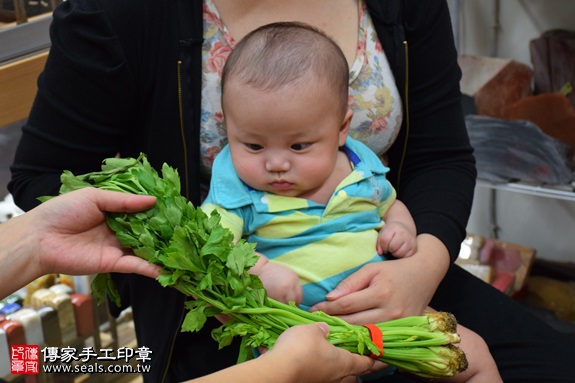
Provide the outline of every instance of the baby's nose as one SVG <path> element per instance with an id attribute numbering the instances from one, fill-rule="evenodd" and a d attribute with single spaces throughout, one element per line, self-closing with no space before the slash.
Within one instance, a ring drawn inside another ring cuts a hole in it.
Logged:
<path id="1" fill-rule="evenodd" d="M 266 170 L 270 172 L 284 172 L 290 169 L 290 164 L 288 160 L 283 157 L 277 156 L 270 156 L 266 162 Z"/>

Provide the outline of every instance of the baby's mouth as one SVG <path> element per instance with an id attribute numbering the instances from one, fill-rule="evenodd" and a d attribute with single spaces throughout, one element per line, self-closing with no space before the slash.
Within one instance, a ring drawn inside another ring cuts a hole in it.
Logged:
<path id="1" fill-rule="evenodd" d="M 274 181 L 269 184 L 272 188 L 280 190 L 283 190 L 291 188 L 293 184 L 290 182 L 283 180 L 278 180 Z"/>

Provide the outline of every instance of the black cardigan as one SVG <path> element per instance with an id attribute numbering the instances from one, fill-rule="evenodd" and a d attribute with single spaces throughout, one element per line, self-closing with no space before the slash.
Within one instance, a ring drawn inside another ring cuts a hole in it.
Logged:
<path id="1" fill-rule="evenodd" d="M 77 174 L 98 170 L 103 159 L 120 153 L 126 157 L 146 153 L 152 165 L 158 168 L 165 162 L 178 169 L 182 178 L 182 192 L 197 205 L 200 201 L 199 156 L 199 132 L 201 69 L 202 0 L 67 0 L 56 9 L 50 32 L 52 45 L 45 69 L 38 79 L 38 93 L 17 150 L 8 187 L 18 205 L 27 210 L 38 204 L 37 196 L 58 194 L 60 173 L 65 169 Z M 389 150 L 390 180 L 413 215 L 419 233 L 431 233 L 447 246 L 453 261 L 459 252 L 471 207 L 476 175 L 474 158 L 469 143 L 460 104 L 460 75 L 447 4 L 442 0 L 367 0 L 368 8 L 402 96 L 405 113 L 404 124 L 395 143 Z M 123 294 L 123 303 L 133 307 L 139 342 L 153 350 L 151 382 L 160 382 L 168 363 L 178 370 L 178 341 L 173 342 L 181 321 L 183 297 L 179 293 L 162 289 L 155 281 L 137 276 L 117 278 Z M 174 375 L 174 379 L 188 378 L 222 367 L 223 362 L 191 374 Z M 180 343 L 199 343 L 197 336 Z M 206 349 L 202 339 L 200 355 Z M 160 322 L 162 327 L 150 330 Z"/>

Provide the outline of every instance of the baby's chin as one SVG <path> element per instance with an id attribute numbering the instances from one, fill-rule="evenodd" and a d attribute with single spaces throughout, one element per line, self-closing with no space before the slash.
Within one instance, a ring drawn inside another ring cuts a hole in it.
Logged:
<path id="1" fill-rule="evenodd" d="M 290 187 L 284 186 L 279 186 L 279 188 L 276 184 L 275 186 L 266 185 L 266 187 L 262 189 L 259 190 L 261 190 L 268 193 L 280 196 L 289 197 L 299 197 L 304 194 L 301 190 L 297 189 L 295 189 L 292 184 Z"/>

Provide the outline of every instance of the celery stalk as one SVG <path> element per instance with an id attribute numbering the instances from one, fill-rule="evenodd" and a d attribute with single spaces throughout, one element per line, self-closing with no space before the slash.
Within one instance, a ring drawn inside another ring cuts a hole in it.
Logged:
<path id="1" fill-rule="evenodd" d="M 158 280 L 161 285 L 175 288 L 196 299 L 185 303 L 188 310 L 181 331 L 200 331 L 208 317 L 224 314 L 231 319 L 212 332 L 213 338 L 223 347 L 230 344 L 234 337 L 241 337 L 244 349 L 240 356 L 252 355 L 248 350 L 253 347 L 263 346 L 271 348 L 281 333 L 291 326 L 316 322 L 326 322 L 331 329 L 328 341 L 337 346 L 362 355 L 380 354 L 366 327 L 350 324 L 339 318 L 320 312 L 311 313 L 300 309 L 292 303 L 285 304 L 270 298 L 258 277 L 247 272 L 258 261 L 254 251 L 255 246 L 242 240 L 234 243 L 232 234 L 219 224 L 219 216 L 215 212 L 209 217 L 200 209 L 196 208 L 180 194 L 180 184 L 178 172 L 164 163 L 161 177 L 150 165 L 142 153 L 138 158 L 110 158 L 105 160 L 101 171 L 76 176 L 66 170 L 61 177 L 61 193 L 89 186 L 124 192 L 157 196 L 157 204 L 148 211 L 132 214 L 108 213 L 108 223 L 122 245 L 131 248 L 136 255 L 162 267 Z M 384 352 L 380 359 L 405 371 L 427 378 L 451 376 L 466 369 L 467 363 L 464 353 L 454 345 L 459 342 L 455 317 L 447 313 L 428 313 L 424 315 L 398 319 L 377 324 L 383 335 Z M 119 299 L 109 275 L 97 275 L 92 290 L 101 297 L 107 293 Z"/>

